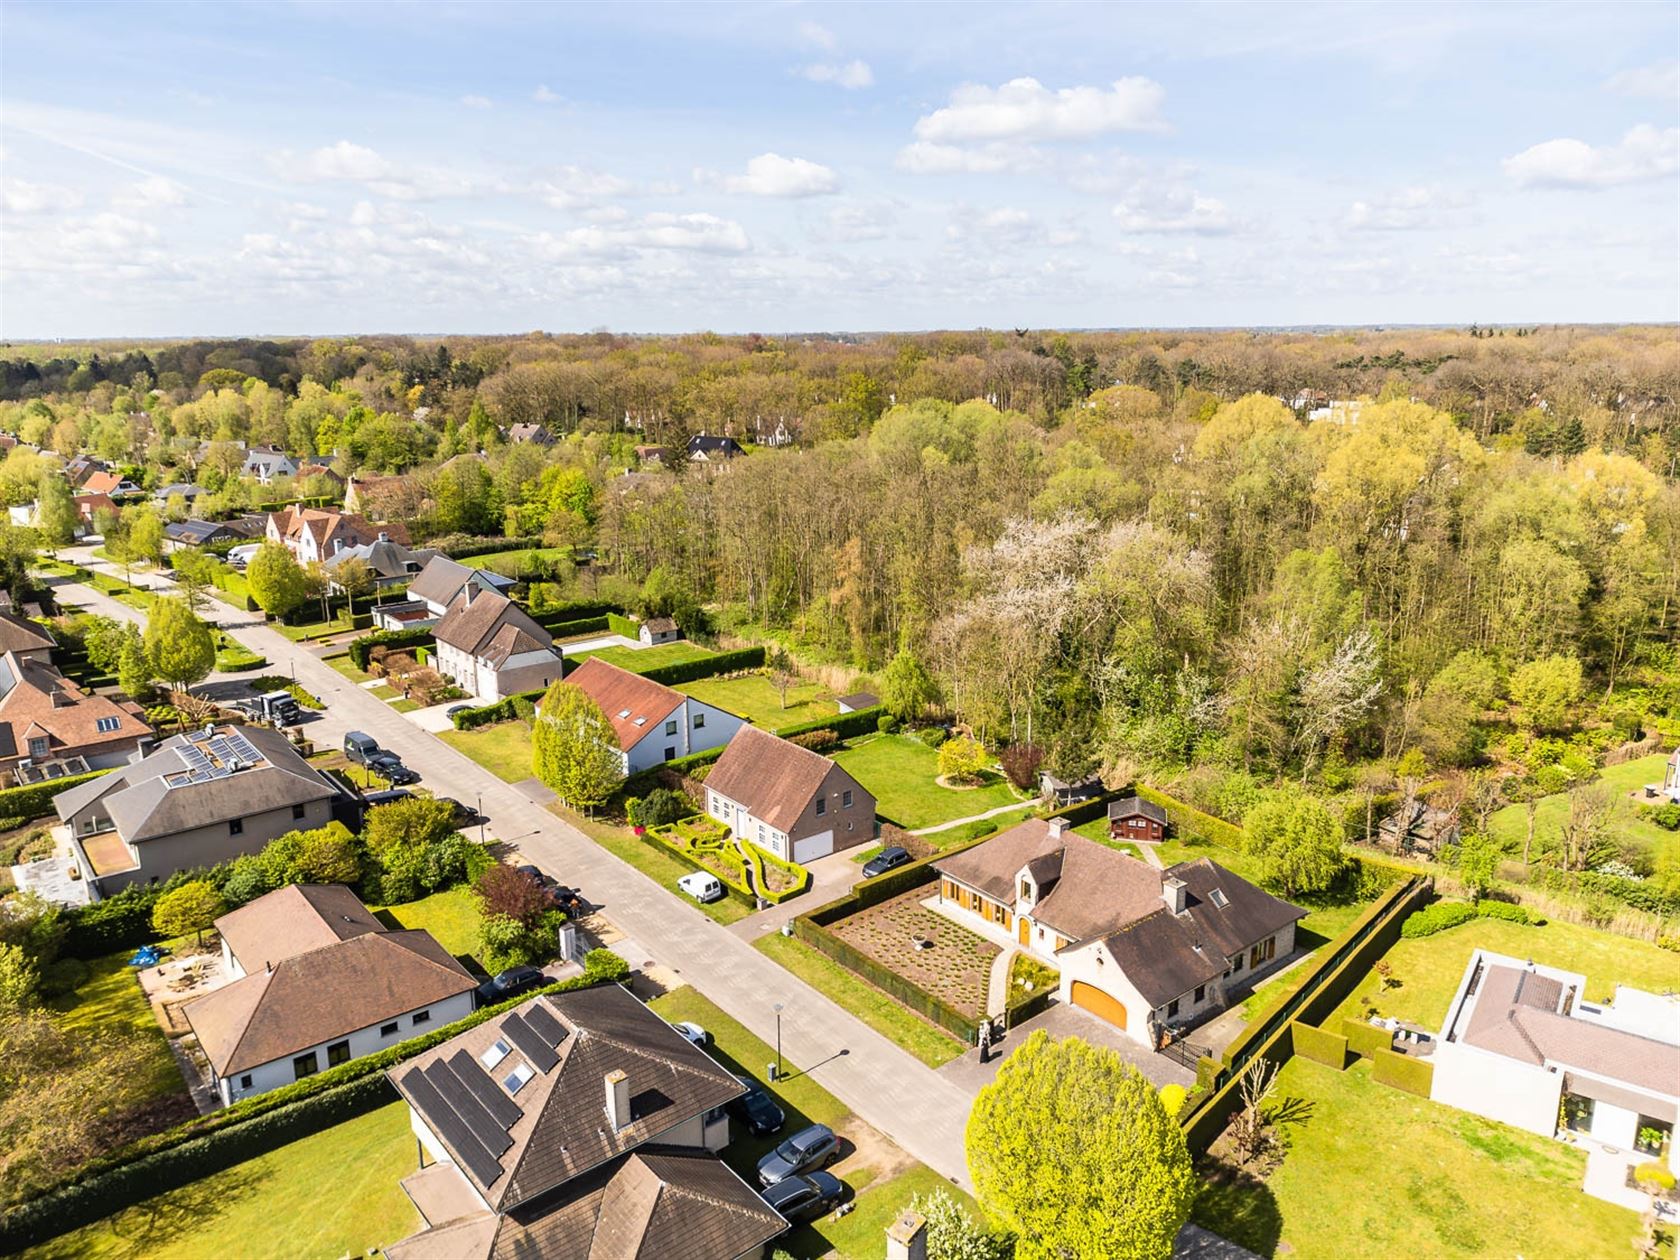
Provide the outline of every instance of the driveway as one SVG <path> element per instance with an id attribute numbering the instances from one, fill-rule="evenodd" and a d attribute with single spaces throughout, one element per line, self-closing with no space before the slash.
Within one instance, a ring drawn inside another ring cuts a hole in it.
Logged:
<path id="1" fill-rule="evenodd" d="M 1191 1086 L 1196 1074 L 1162 1055 L 1149 1051 L 1112 1025 L 1083 1009 L 1062 1003 L 1054 1003 L 1046 1011 L 1011 1030 L 995 1045 L 990 1063 L 981 1064 L 977 1048 L 938 1068 L 938 1074 L 959 1085 L 971 1094 L 975 1094 L 995 1077 L 1002 1061 L 1032 1033 L 1042 1029 L 1054 1040 L 1077 1037 L 1089 1043 L 1113 1049 L 1128 1063 L 1137 1068 L 1157 1087 L 1170 1083 Z"/>
<path id="2" fill-rule="evenodd" d="M 812 875 L 812 886 L 805 894 L 768 908 L 730 926 L 728 930 L 749 943 L 770 932 L 778 931 L 798 915 L 844 896 L 861 876 L 861 866 L 853 860 L 853 851 L 842 851 L 806 864 Z"/>

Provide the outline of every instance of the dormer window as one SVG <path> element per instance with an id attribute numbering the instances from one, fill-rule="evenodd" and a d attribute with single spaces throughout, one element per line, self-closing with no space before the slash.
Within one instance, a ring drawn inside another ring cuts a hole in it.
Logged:
<path id="1" fill-rule="evenodd" d="M 32 737 L 29 741 L 29 754 L 32 759 L 39 759 L 47 757 L 50 751 L 50 740 L 46 737 Z"/>

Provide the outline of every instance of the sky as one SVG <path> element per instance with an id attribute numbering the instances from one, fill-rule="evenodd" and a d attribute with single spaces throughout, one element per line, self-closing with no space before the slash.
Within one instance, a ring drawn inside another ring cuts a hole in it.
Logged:
<path id="1" fill-rule="evenodd" d="M 1680 320 L 1680 8 L 1673 4 L 707 4 L 38 4 L 0 3 L 0 336 L 8 338 L 389 333 L 869 331 L 977 327 L 1116 327 L 1667 321 Z"/>

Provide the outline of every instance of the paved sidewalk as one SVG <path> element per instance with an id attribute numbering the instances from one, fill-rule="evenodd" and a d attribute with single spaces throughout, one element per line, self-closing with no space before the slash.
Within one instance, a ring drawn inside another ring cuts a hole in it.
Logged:
<path id="1" fill-rule="evenodd" d="M 1009 978 L 1014 957 L 1021 952 L 1017 946 L 1004 949 L 993 961 L 989 977 L 987 1004 L 987 1016 L 995 1020 L 1006 1012 L 1009 995 Z"/>
<path id="2" fill-rule="evenodd" d="M 908 834 L 920 836 L 932 835 L 974 822 L 980 821 L 1016 811 L 1032 809 L 1036 801 L 1024 801 L 1000 807 L 975 815 L 912 831 Z"/>

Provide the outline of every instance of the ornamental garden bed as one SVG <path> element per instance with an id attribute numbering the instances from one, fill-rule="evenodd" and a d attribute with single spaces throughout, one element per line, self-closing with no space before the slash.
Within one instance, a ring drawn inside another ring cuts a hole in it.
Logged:
<path id="1" fill-rule="evenodd" d="M 984 1014 L 991 967 L 1001 949 L 993 943 L 920 905 L 930 890 L 921 886 L 828 926 L 829 931 L 857 950 L 972 1020 Z M 917 940 L 932 942 L 929 947 L 917 949 Z"/>

